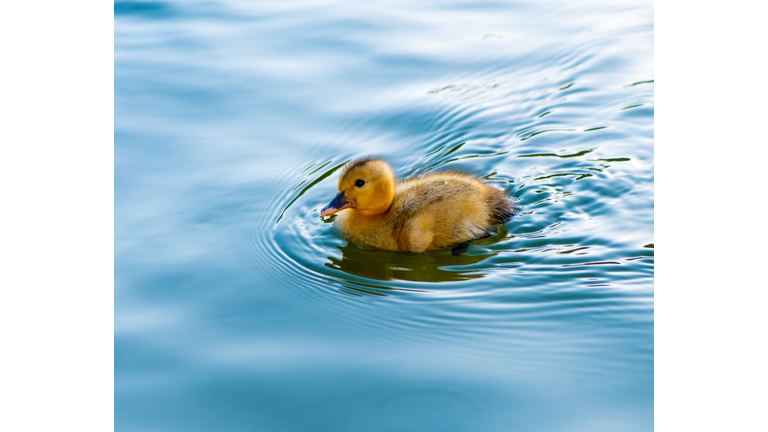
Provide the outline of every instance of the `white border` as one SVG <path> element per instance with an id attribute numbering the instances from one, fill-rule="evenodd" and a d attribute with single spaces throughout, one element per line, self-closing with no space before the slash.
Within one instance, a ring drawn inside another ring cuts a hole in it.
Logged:
<path id="1" fill-rule="evenodd" d="M 765 212 L 762 198 L 768 152 L 764 129 L 768 87 L 765 76 L 766 8 L 765 3 L 740 1 L 723 3 L 681 2 L 657 2 L 655 6 L 655 112 L 656 210 L 655 223 L 656 253 L 655 296 L 655 409 L 656 431 L 747 431 L 768 430 L 768 420 L 763 411 L 768 404 L 765 388 L 768 383 L 766 338 L 768 293 L 762 270 L 766 256 Z"/>
<path id="2" fill-rule="evenodd" d="M 5 2 L 0 12 L 0 86 L 0 195 L 3 204 L 0 213 L 2 262 L 0 273 L 0 338 L 3 347 L 0 357 L 0 395 L 2 402 L 1 430 L 62 430 L 106 431 L 114 429 L 113 397 L 114 181 L 113 2 L 95 1 Z"/>

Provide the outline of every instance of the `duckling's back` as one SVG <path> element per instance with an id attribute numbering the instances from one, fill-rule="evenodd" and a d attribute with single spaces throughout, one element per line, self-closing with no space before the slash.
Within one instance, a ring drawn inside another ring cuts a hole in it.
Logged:
<path id="1" fill-rule="evenodd" d="M 389 215 L 393 222 L 393 235 L 401 251 L 419 252 L 451 246 L 483 237 L 492 226 L 508 221 L 514 213 L 515 208 L 512 200 L 501 191 L 491 187 L 474 178 L 456 173 L 440 173 L 408 180 L 397 185 L 396 197 Z"/>

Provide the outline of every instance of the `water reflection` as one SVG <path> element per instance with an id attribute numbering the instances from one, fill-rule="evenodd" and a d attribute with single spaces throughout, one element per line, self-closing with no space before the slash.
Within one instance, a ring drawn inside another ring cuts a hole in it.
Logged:
<path id="1" fill-rule="evenodd" d="M 342 253 L 341 259 L 329 255 L 325 266 L 331 269 L 341 271 L 347 274 L 364 278 L 382 281 L 399 280 L 417 282 L 451 282 L 483 278 L 487 273 L 474 267 L 471 270 L 467 268 L 497 255 L 499 253 L 482 247 L 494 242 L 491 238 L 472 243 L 468 252 L 457 255 L 453 255 L 450 248 L 443 249 L 422 253 L 402 253 L 367 249 L 350 242 L 343 246 L 336 246 Z"/>

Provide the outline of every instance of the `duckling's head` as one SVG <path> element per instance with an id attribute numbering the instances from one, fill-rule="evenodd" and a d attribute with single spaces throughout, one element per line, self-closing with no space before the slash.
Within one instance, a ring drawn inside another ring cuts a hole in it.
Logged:
<path id="1" fill-rule="evenodd" d="M 352 162 L 346 166 L 339 178 L 338 187 L 339 193 L 331 203 L 322 209 L 321 216 L 327 216 L 348 208 L 353 209 L 355 213 L 366 216 L 374 216 L 384 213 L 391 207 L 395 193 L 395 178 L 392 168 L 385 161 L 375 158 L 364 158 Z"/>

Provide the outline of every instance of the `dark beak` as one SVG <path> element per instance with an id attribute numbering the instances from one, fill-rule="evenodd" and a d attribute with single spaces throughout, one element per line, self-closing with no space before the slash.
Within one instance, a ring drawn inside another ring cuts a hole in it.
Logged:
<path id="1" fill-rule="evenodd" d="M 344 209 L 351 207 L 352 205 L 345 197 L 344 192 L 340 192 L 327 206 L 322 209 L 320 213 L 321 217 L 327 216 L 338 212 Z"/>

